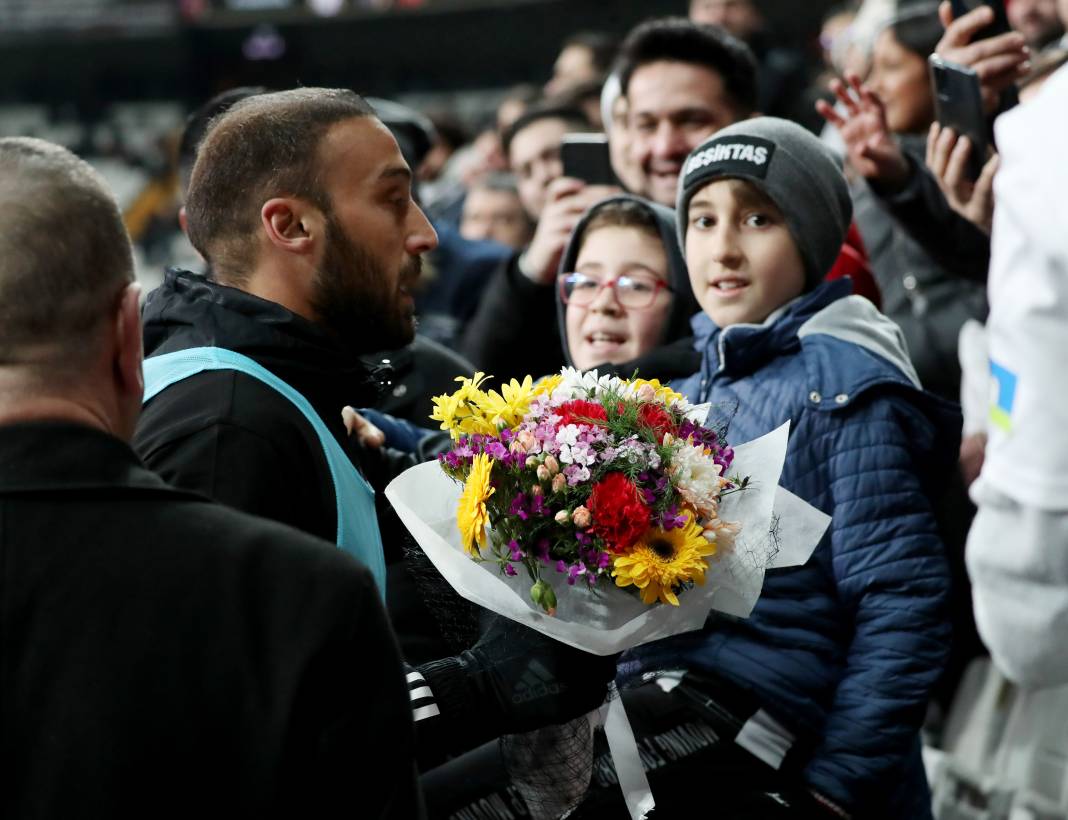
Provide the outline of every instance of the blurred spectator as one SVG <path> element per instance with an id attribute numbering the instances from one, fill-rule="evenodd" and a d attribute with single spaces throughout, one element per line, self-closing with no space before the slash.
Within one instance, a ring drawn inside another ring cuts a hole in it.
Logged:
<path id="1" fill-rule="evenodd" d="M 697 145 L 721 128 L 752 115 L 757 105 L 756 63 L 750 50 L 740 41 L 719 28 L 700 26 L 681 18 L 664 18 L 644 22 L 630 32 L 621 49 L 617 71 L 627 107 L 627 136 L 640 187 L 632 191 L 671 208 L 675 203 L 677 183 L 684 160 Z M 620 129 L 614 128 L 610 137 L 619 139 Z"/>
<path id="2" fill-rule="evenodd" d="M 926 5 L 908 10 L 892 20 L 877 37 L 869 86 L 862 86 L 853 75 L 850 88 L 837 81 L 833 84 L 844 112 L 840 117 L 825 103 L 819 104 L 822 114 L 837 125 L 847 146 L 850 165 L 858 178 L 851 185 L 857 221 L 882 293 L 884 312 L 902 328 L 916 369 L 925 388 L 956 402 L 961 382 L 956 340 L 965 320 L 985 318 L 985 300 L 981 284 L 959 281 L 962 274 L 981 280 L 986 239 L 968 223 L 967 241 L 946 250 L 945 256 L 955 255 L 964 264 L 948 269 L 894 217 L 902 210 L 951 212 L 937 184 L 921 170 L 926 153 L 926 133 L 933 121 L 933 96 L 927 74 L 926 57 L 933 51 L 943 32 L 934 6 Z M 917 176 L 931 181 L 926 193 L 936 199 L 936 205 L 915 204 L 924 197 L 908 181 Z"/>
<path id="3" fill-rule="evenodd" d="M 642 191 L 644 177 L 632 154 L 630 133 L 628 125 L 628 106 L 626 98 L 622 93 L 618 74 L 614 73 L 608 77 L 603 86 L 601 96 L 601 115 L 604 131 L 609 137 L 610 163 L 617 178 L 629 192 Z"/>
<path id="4" fill-rule="evenodd" d="M 760 0 L 691 0 L 689 15 L 692 21 L 699 24 L 719 26 L 749 46 L 759 63 L 757 110 L 764 114 L 789 118 L 814 128 L 815 124 L 811 110 L 804 106 L 802 96 L 808 85 L 806 58 L 803 51 L 794 46 L 776 42 L 767 26 Z"/>
<path id="5" fill-rule="evenodd" d="M 497 132 L 502 136 L 513 123 L 532 105 L 542 99 L 542 91 L 536 86 L 526 84 L 513 87 L 507 92 L 498 104 L 496 119 Z"/>
<path id="6" fill-rule="evenodd" d="M 601 78 L 580 83 L 551 98 L 553 103 L 566 107 L 581 109 L 595 130 L 604 130 L 604 125 L 602 117 L 601 101 L 605 78 Z"/>
<path id="7" fill-rule="evenodd" d="M 503 135 L 502 144 L 509 166 L 517 179 L 520 198 L 531 219 L 537 220 L 545 207 L 550 183 L 564 174 L 559 151 L 565 133 L 591 130 L 590 124 L 581 110 L 544 105 L 530 108 L 508 127 Z"/>
<path id="8" fill-rule="evenodd" d="M 430 182 L 439 178 L 448 160 L 455 152 L 468 143 L 469 137 L 461 123 L 449 113 L 440 112 L 429 116 L 435 137 L 431 147 L 416 170 L 417 179 L 421 182 Z"/>
<path id="9" fill-rule="evenodd" d="M 517 250 L 526 246 L 532 237 L 533 224 L 520 200 L 515 178 L 508 174 L 499 173 L 485 176 L 470 188 L 465 198 L 460 233 L 467 240 L 493 240 Z"/>
<path id="10" fill-rule="evenodd" d="M 579 85 L 589 82 L 602 82 L 609 70 L 618 47 L 618 41 L 613 35 L 601 32 L 580 32 L 569 37 L 565 42 L 554 64 L 553 75 L 544 88 L 545 97 L 554 97 L 566 92 Z"/>
<path id="11" fill-rule="evenodd" d="M 1068 61 L 1068 45 L 1062 45 L 1058 43 L 1049 47 L 1036 57 L 1033 63 L 1031 71 L 1019 83 L 1019 97 L 1021 102 L 1026 102 L 1034 97 L 1049 78 Z"/>
<path id="12" fill-rule="evenodd" d="M 1037 52 L 1061 37 L 1064 33 L 1064 24 L 1058 14 L 1057 0 L 1013 0 L 1005 5 L 1009 23 L 1013 29 L 1023 35 L 1031 49 Z"/>
<path id="13" fill-rule="evenodd" d="M 585 211 L 596 202 L 620 191 L 611 186 L 589 186 L 580 180 L 563 177 L 560 147 L 565 132 L 591 130 L 581 111 L 544 105 L 530 108 L 505 132 L 504 143 L 511 167 L 517 178 L 520 198 L 528 214 L 538 222 L 531 242 L 525 249 L 511 257 L 493 276 L 481 297 L 478 309 L 464 330 L 458 349 L 480 369 L 494 374 L 511 373 L 545 374 L 558 368 L 560 344 L 555 321 L 554 284 L 559 261 L 574 228 Z M 524 314 L 523 318 L 535 317 L 542 337 L 537 345 L 532 344 L 516 314 Z"/>

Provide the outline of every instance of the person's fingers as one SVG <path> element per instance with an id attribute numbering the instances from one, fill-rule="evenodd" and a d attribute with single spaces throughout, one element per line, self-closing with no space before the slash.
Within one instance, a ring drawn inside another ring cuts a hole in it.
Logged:
<path id="1" fill-rule="evenodd" d="M 956 141 L 956 136 L 952 128 L 944 128 L 935 143 L 929 145 L 931 157 L 928 165 L 939 184 L 943 185 L 949 156 Z"/>
<path id="2" fill-rule="evenodd" d="M 957 197 L 963 201 L 967 186 L 970 182 L 967 177 L 967 167 L 968 159 L 972 152 L 972 143 L 966 136 L 961 136 L 951 150 L 945 168 L 945 181 L 947 186 L 956 193 Z"/>
<path id="3" fill-rule="evenodd" d="M 1002 83 L 1006 84 L 1014 82 L 1020 75 L 1021 70 L 1025 73 L 1030 69 L 1030 62 L 1025 55 L 1011 53 L 991 56 L 984 58 L 973 63 L 972 67 L 981 82 L 988 84 Z"/>
<path id="4" fill-rule="evenodd" d="M 962 46 L 972 41 L 976 33 L 994 21 L 994 11 L 986 5 L 982 4 L 966 14 L 946 24 L 946 30 L 936 49 L 937 53 L 942 53 L 943 46 L 954 47 Z M 944 23 L 946 18 L 942 14 L 942 8 L 938 11 Z M 951 9 L 949 15 L 950 19 L 952 15 Z"/>
<path id="5" fill-rule="evenodd" d="M 359 423 L 360 415 L 350 406 L 345 406 L 342 410 L 342 419 L 347 432 L 351 437 L 356 431 Z"/>
<path id="6" fill-rule="evenodd" d="M 846 121 L 842 118 L 831 104 L 821 99 L 816 102 L 815 106 L 817 111 L 826 121 L 840 130 L 846 125 Z"/>
<path id="7" fill-rule="evenodd" d="M 992 38 L 979 40 L 955 50 L 952 57 L 956 57 L 955 61 L 978 70 L 979 63 L 996 58 L 1004 60 L 1021 62 L 1029 58 L 1030 54 L 1025 42 L 1018 34 L 1010 33 Z"/>
<path id="8" fill-rule="evenodd" d="M 880 116 L 884 116 L 885 107 L 881 98 L 868 86 L 861 83 L 858 77 L 851 75 L 851 84 L 863 105 L 879 112 Z"/>
<path id="9" fill-rule="evenodd" d="M 549 202 L 555 202 L 565 197 L 571 196 L 581 190 L 585 187 L 585 183 L 581 180 L 569 177 L 561 177 L 552 181 L 548 187 L 548 198 Z"/>
<path id="10" fill-rule="evenodd" d="M 933 168 L 933 157 L 935 145 L 940 134 L 940 125 L 936 119 L 930 126 L 925 151 L 925 163 L 929 168 Z"/>
<path id="11" fill-rule="evenodd" d="M 355 435 L 363 445 L 377 448 L 383 446 L 385 442 L 385 435 L 378 427 L 368 421 L 351 407 L 347 406 L 342 409 L 343 420 L 350 436 Z"/>
<path id="12" fill-rule="evenodd" d="M 975 194 L 985 197 L 991 197 L 993 192 L 992 188 L 994 179 L 1000 163 L 1000 155 L 995 152 L 987 161 L 984 165 L 980 175 L 975 184 Z"/>
<path id="13" fill-rule="evenodd" d="M 830 86 L 832 91 L 851 117 L 857 116 L 860 112 L 857 102 L 849 91 L 844 83 L 837 79 L 832 81 Z"/>
<path id="14" fill-rule="evenodd" d="M 953 20 L 952 4 L 948 0 L 944 0 L 939 4 L 938 11 L 938 15 L 943 28 L 947 28 L 952 24 Z"/>

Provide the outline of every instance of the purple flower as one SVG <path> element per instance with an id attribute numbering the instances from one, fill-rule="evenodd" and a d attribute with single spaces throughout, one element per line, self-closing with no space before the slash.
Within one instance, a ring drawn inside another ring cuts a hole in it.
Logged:
<path id="1" fill-rule="evenodd" d="M 509 542 L 510 558 L 517 561 L 522 559 L 524 556 L 520 546 L 517 541 L 513 539 Z"/>
<path id="2" fill-rule="evenodd" d="M 562 560 L 558 560 L 556 564 L 556 571 L 561 573 L 566 572 L 568 568 L 566 563 Z"/>
<path id="3" fill-rule="evenodd" d="M 509 454 L 507 449 L 500 441 L 492 440 L 487 443 L 484 448 L 484 452 L 496 460 L 505 460 Z"/>
<path id="4" fill-rule="evenodd" d="M 504 571 L 506 575 L 513 577 L 517 575 L 517 571 L 515 569 L 509 562 L 504 565 Z"/>
<path id="5" fill-rule="evenodd" d="M 512 515 L 518 516 L 521 520 L 526 521 L 529 517 L 529 508 L 526 494 L 521 492 L 516 495 L 512 501 L 508 512 Z M 513 540 L 511 543 L 514 544 Z"/>
<path id="6" fill-rule="evenodd" d="M 530 512 L 535 515 L 545 516 L 549 515 L 550 511 L 547 506 L 544 495 L 534 495 L 531 502 Z"/>

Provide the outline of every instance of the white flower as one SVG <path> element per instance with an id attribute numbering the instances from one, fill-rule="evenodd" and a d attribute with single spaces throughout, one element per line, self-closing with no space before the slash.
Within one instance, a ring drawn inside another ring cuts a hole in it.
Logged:
<path id="1" fill-rule="evenodd" d="M 568 424 L 559 428 L 556 435 L 556 443 L 562 446 L 572 446 L 576 444 L 581 431 L 578 425 L 572 424 Z"/>
<path id="2" fill-rule="evenodd" d="M 682 443 L 675 453 L 667 472 L 671 477 L 680 493 L 702 516 L 715 517 L 718 507 L 718 497 L 726 482 L 720 475 L 722 469 L 702 448 L 693 446 L 688 443 Z"/>

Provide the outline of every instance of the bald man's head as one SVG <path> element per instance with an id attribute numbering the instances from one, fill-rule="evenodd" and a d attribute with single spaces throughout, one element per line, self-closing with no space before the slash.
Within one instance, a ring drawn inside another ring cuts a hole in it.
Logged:
<path id="1" fill-rule="evenodd" d="M 74 364 L 89 351 L 95 329 L 111 318 L 123 292 L 135 278 L 130 242 L 116 201 L 101 177 L 85 162 L 60 146 L 33 138 L 1 138 L 0 143 L 0 218 L 4 227 L 0 234 L 0 364 Z"/>

